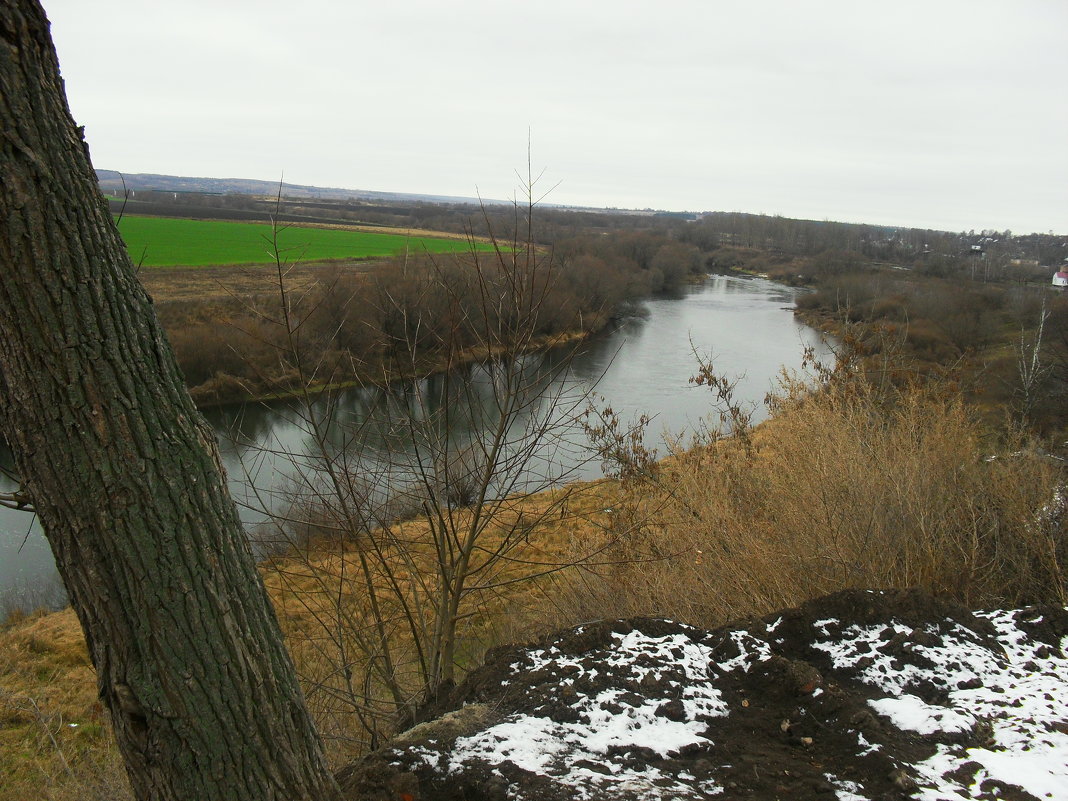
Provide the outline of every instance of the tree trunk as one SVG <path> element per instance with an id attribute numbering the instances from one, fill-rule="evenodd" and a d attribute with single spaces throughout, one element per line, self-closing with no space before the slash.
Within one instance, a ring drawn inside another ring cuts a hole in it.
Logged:
<path id="1" fill-rule="evenodd" d="M 96 667 L 101 698 L 109 710 L 135 793 L 142 799 L 336 799 L 340 794 L 324 763 L 319 742 L 223 476 L 213 436 L 188 397 L 171 352 L 99 192 L 84 142 L 68 111 L 45 15 L 35 0 L 0 0 L 0 432 L 12 447 L 25 492 L 40 517 Z"/>

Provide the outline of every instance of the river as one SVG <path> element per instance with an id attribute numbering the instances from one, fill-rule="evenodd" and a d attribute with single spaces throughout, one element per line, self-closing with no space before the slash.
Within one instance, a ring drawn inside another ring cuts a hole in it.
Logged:
<path id="1" fill-rule="evenodd" d="M 799 368 L 804 347 L 811 346 L 828 355 L 818 333 L 794 320 L 791 310 L 797 291 L 762 279 L 715 276 L 674 296 L 644 301 L 644 314 L 624 321 L 618 329 L 586 344 L 570 366 L 570 378 L 584 386 L 596 381 L 596 390 L 626 423 L 645 413 L 651 416 L 650 442 L 664 452 L 664 434 L 684 434 L 705 422 L 711 413 L 709 390 L 688 384 L 697 367 L 693 351 L 711 356 L 719 374 L 739 378 L 735 396 L 757 407 L 755 420 L 764 416 L 762 401 L 783 367 Z M 292 454 L 301 454 L 308 446 L 308 434 L 296 415 L 293 401 L 209 409 L 205 415 L 216 431 L 234 495 L 251 530 L 264 524 L 263 506 L 276 504 L 277 491 L 285 487 Z M 31 514 L 0 508 L 0 619 L 10 608 L 61 604 L 63 592 L 47 542 Z M 352 390 L 334 399 L 330 414 L 356 416 L 368 404 L 367 390 Z M 574 478 L 590 478 L 599 474 L 599 463 L 568 455 L 559 470 Z M 11 481 L 0 474 L 0 493 L 15 488 Z M 0 464 L 10 465 L 10 454 L 0 451 Z"/>

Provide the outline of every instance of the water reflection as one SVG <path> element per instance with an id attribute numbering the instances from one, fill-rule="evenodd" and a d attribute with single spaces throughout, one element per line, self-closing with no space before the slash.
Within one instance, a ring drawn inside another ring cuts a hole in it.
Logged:
<path id="1" fill-rule="evenodd" d="M 353 498 L 353 505 L 377 510 L 417 509 L 427 496 L 455 492 L 488 471 L 494 479 L 485 489 L 488 498 L 538 490 L 571 479 L 591 459 L 576 418 L 585 407 L 587 385 L 570 374 L 571 356 L 560 351 L 466 366 L 455 372 L 385 387 L 361 388 L 319 396 L 308 404 L 291 401 L 267 405 L 251 404 L 243 408 L 244 419 L 232 417 L 232 409 L 208 417 L 219 433 L 232 489 L 258 539 L 276 540 L 276 533 L 263 525 L 274 513 L 287 515 L 292 506 L 312 507 L 339 493 Z"/>

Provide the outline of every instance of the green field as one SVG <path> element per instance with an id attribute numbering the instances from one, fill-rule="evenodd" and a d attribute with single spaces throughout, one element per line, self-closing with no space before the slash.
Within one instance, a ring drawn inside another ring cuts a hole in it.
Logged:
<path id="1" fill-rule="evenodd" d="M 247 223 L 150 217 L 125 215 L 118 224 L 134 263 L 146 266 L 192 266 L 266 263 L 274 260 L 270 225 L 265 223 Z M 471 244 L 465 240 L 349 230 L 307 227 L 282 228 L 277 236 L 281 257 L 289 262 L 306 262 L 333 259 L 385 257 L 407 251 L 413 253 L 444 253 L 470 250 Z M 488 248 L 480 243 L 479 249 Z"/>

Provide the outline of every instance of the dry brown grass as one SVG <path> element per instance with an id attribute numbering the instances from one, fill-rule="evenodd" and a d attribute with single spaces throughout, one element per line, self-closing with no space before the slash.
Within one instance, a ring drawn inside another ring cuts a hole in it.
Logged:
<path id="1" fill-rule="evenodd" d="M 435 611 L 427 607 L 426 577 L 439 567 L 433 546 L 434 536 L 425 518 L 392 524 L 388 539 L 403 543 L 404 559 L 419 576 L 400 565 L 381 572 L 371 565 L 378 591 L 374 609 L 362 584 L 360 551 L 365 545 L 360 539 L 322 534 L 264 565 L 264 573 L 313 716 L 327 743 L 330 762 L 340 766 L 366 750 L 398 726 L 398 708 L 421 697 L 424 686 L 416 644 L 405 616 L 414 608 L 432 627 Z M 610 482 L 600 481 L 541 493 L 501 504 L 497 529 L 490 528 L 481 546 L 490 552 L 499 537 L 514 536 L 516 519 L 532 521 L 527 537 L 495 570 L 489 588 L 473 592 L 465 600 L 466 613 L 458 628 L 459 675 L 480 663 L 486 648 L 530 637 L 542 622 L 535 610 L 543 606 L 547 576 L 581 555 L 590 558 L 589 544 L 599 538 L 610 521 L 605 509 L 614 493 Z M 389 633 L 393 673 L 404 693 L 399 702 L 376 672 L 376 626 L 385 625 Z"/>
<path id="2" fill-rule="evenodd" d="M 264 265 L 183 267 L 156 267 L 139 271 L 138 278 L 157 304 L 176 302 L 184 304 L 210 305 L 236 298 L 276 297 L 278 291 L 276 266 L 272 263 Z M 287 276 L 296 292 L 304 290 L 342 270 L 349 274 L 365 274 L 379 268 L 381 261 L 360 261 L 356 262 L 320 262 L 289 265 Z"/>
<path id="3" fill-rule="evenodd" d="M 778 415 L 755 432 L 750 453 L 733 440 L 713 441 L 675 455 L 628 492 L 622 512 L 643 525 L 616 550 L 622 563 L 613 570 L 587 576 L 560 594 L 565 616 L 576 620 L 653 613 L 711 627 L 735 618 L 766 613 L 844 588 L 918 587 L 977 606 L 1068 601 L 1066 516 L 1045 515 L 1065 477 L 1058 464 L 1014 442 L 997 448 L 985 435 L 974 412 L 957 397 L 918 386 L 893 391 L 892 398 L 870 384 L 858 381 L 811 396 L 796 390 L 783 398 Z"/>
<path id="4" fill-rule="evenodd" d="M 338 223 L 310 223 L 286 222 L 286 228 L 313 228 L 320 229 L 324 228 L 351 231 L 362 231 L 372 233 L 397 235 L 417 239 L 423 237 L 438 239 L 460 240 L 468 242 L 492 242 L 488 237 L 474 236 L 467 232 L 455 231 L 455 232 L 394 226 Z"/>
<path id="5" fill-rule="evenodd" d="M 88 801 L 118 801 L 131 798 L 121 760 L 117 754 L 106 713 L 97 698 L 95 677 L 76 618 L 71 609 L 53 613 L 39 613 L 11 620 L 0 629 L 0 801 L 24 801 L 28 799 L 84 799 Z"/>
<path id="6" fill-rule="evenodd" d="M 124 769 L 114 745 L 106 712 L 97 700 L 95 677 L 76 616 L 69 609 L 14 618 L 0 627 L 0 801 L 23 801 L 28 798 L 98 801 L 129 798 Z M 365 600 L 346 587 L 346 577 L 352 568 L 353 544 L 322 537 L 263 565 L 262 572 L 299 672 L 310 709 L 325 740 L 331 765 L 339 767 L 366 750 L 370 739 L 337 666 L 346 647 L 344 627 L 365 619 Z M 515 577 L 538 571 L 599 537 L 611 517 L 604 510 L 614 502 L 613 482 L 601 481 L 572 489 L 565 513 L 545 518 L 538 513 L 558 502 L 553 492 L 518 500 L 511 510 L 542 519 L 508 570 Z M 549 601 L 553 585 L 545 579 L 532 585 L 517 584 L 484 593 L 477 603 L 479 613 L 463 621 L 461 659 L 465 668 L 478 665 L 486 648 L 531 637 L 544 625 L 540 611 Z M 414 541 L 425 535 L 426 523 L 410 521 L 402 525 Z M 354 654 L 349 670 L 359 674 L 358 655 Z"/>

